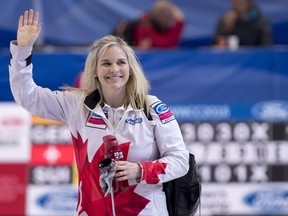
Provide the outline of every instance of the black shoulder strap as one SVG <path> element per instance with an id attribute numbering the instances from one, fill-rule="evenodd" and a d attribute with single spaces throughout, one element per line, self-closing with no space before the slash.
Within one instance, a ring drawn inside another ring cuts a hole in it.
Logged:
<path id="1" fill-rule="evenodd" d="M 147 110 L 146 104 L 144 104 L 144 112 L 146 116 L 149 121 L 153 120 L 149 109 Z"/>

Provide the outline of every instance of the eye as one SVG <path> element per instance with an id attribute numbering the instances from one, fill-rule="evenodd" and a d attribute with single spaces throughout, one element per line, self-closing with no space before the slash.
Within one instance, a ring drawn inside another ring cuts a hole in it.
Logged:
<path id="1" fill-rule="evenodd" d="M 110 66 L 112 64 L 108 62 L 104 62 L 100 65 L 106 66 Z"/>
<path id="2" fill-rule="evenodd" d="M 126 61 L 122 60 L 118 62 L 119 65 L 123 65 L 127 64 Z"/>

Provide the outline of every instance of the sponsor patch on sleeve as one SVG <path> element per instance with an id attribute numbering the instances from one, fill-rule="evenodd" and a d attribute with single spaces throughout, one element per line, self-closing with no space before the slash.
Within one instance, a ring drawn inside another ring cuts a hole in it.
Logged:
<path id="1" fill-rule="evenodd" d="M 101 116 L 92 112 L 90 112 L 87 119 L 86 126 L 96 128 L 102 129 L 106 129 L 107 126 L 105 122 Z"/>
<path id="2" fill-rule="evenodd" d="M 157 102 L 151 105 L 151 106 L 159 117 L 162 123 L 163 124 L 167 123 L 175 119 L 174 115 L 172 113 L 166 104 L 161 101 L 160 101 L 158 102 Z"/>

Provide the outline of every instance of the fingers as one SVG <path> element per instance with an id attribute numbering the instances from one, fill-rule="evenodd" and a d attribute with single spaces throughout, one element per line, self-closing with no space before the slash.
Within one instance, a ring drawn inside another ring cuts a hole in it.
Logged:
<path id="1" fill-rule="evenodd" d="M 27 25 L 33 25 L 38 27 L 39 16 L 39 12 L 35 11 L 37 12 L 34 13 L 33 9 L 28 10 L 30 11 L 26 10 L 24 13 L 24 17 L 22 14 L 19 18 L 18 27 L 21 27 Z"/>
<path id="2" fill-rule="evenodd" d="M 126 166 L 126 162 L 122 161 L 118 161 L 117 164 L 115 178 L 116 176 L 117 180 L 126 180 L 122 178 L 126 177 L 127 180 L 127 177 L 128 173 L 129 175 L 128 170 Z M 125 172 L 126 169 L 126 174 Z"/>
<path id="3" fill-rule="evenodd" d="M 115 175 L 116 178 L 115 179 L 116 181 L 120 181 L 127 180 L 129 176 L 127 170 L 126 173 L 123 169 L 122 171 L 118 171 Z"/>
<path id="4" fill-rule="evenodd" d="M 117 167 L 116 169 L 117 171 L 115 175 L 115 180 L 117 181 L 121 181 L 129 179 L 135 179 L 140 177 L 141 175 L 141 168 L 139 164 L 137 163 L 132 163 L 125 161 L 118 161 L 117 163 Z"/>
<path id="5" fill-rule="evenodd" d="M 28 19 L 28 12 L 27 9 L 24 13 L 24 16 L 23 25 L 27 25 Z"/>
<path id="6" fill-rule="evenodd" d="M 124 161 L 117 161 L 117 165 L 116 169 L 119 170 L 125 170 L 127 166 L 128 167 L 130 165 L 126 164 L 128 162 Z"/>
<path id="7" fill-rule="evenodd" d="M 33 25 L 37 26 L 38 24 L 39 16 L 39 12 L 36 11 L 34 17 L 33 16 L 33 21 L 32 25 Z"/>
<path id="8" fill-rule="evenodd" d="M 28 21 L 28 25 L 32 25 L 33 19 L 33 10 L 31 9 L 29 10 Z"/>
<path id="9" fill-rule="evenodd" d="M 19 18 L 18 27 L 18 29 L 22 27 L 23 25 L 23 16 L 22 14 Z"/>
<path id="10" fill-rule="evenodd" d="M 42 27 L 42 25 L 40 23 L 37 27 L 37 32 L 40 32 Z"/>

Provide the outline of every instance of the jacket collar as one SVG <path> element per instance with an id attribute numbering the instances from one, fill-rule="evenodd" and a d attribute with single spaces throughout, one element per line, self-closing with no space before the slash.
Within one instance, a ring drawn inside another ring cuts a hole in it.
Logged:
<path id="1" fill-rule="evenodd" d="M 84 104 L 91 110 L 93 110 L 96 106 L 97 104 L 100 100 L 100 94 L 98 90 L 96 88 L 96 90 L 87 96 L 86 97 L 84 101 Z M 133 110 L 132 106 L 129 104 L 126 110 L 128 111 Z M 103 109 L 104 104 L 101 104 L 100 108 L 101 106 Z"/>
<path id="2" fill-rule="evenodd" d="M 98 90 L 96 88 L 96 90 L 87 96 L 86 97 L 84 101 L 84 103 L 89 109 L 93 110 L 96 106 L 97 104 L 100 100 L 100 95 Z"/>

